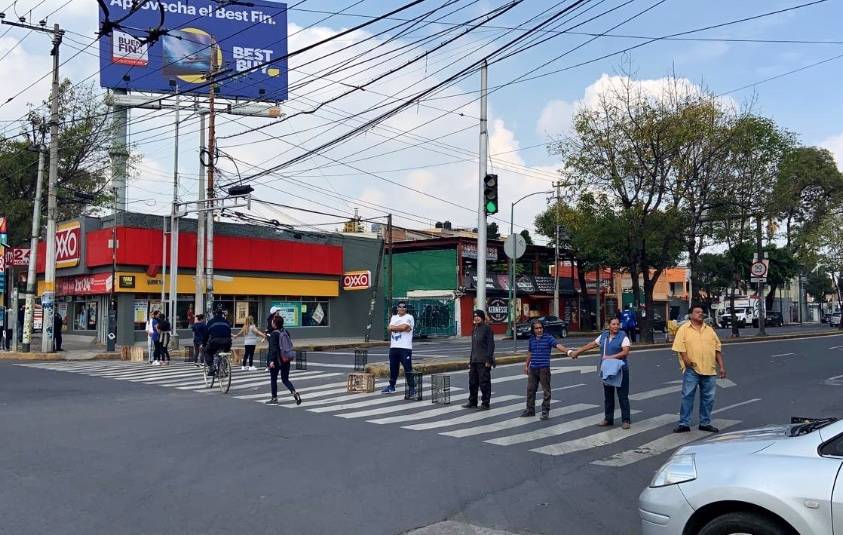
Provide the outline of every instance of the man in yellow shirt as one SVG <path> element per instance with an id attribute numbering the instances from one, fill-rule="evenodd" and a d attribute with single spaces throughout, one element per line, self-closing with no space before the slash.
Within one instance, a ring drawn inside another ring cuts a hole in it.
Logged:
<path id="1" fill-rule="evenodd" d="M 679 423 L 674 429 L 675 433 L 690 432 L 690 422 L 696 391 L 698 387 L 700 391 L 699 430 L 715 433 L 720 430 L 711 425 L 711 414 L 714 402 L 717 377 L 726 378 L 725 366 L 721 350 L 721 342 L 714 329 L 703 322 L 704 312 L 700 305 L 692 305 L 689 322 L 681 326 L 677 332 L 672 348 L 679 356 L 680 367 L 683 373 L 682 394 Z"/>

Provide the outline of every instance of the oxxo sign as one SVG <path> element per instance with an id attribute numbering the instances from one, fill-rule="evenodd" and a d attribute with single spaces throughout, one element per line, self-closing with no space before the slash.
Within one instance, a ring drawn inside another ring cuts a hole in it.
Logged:
<path id="1" fill-rule="evenodd" d="M 364 290 L 371 287 L 371 272 L 367 270 L 368 271 L 353 271 L 344 273 L 343 278 L 343 289 L 347 291 Z"/>
<path id="2" fill-rule="evenodd" d="M 507 301 L 501 298 L 495 298 L 488 301 L 487 310 L 490 318 L 493 322 L 500 323 L 507 321 L 509 314 L 509 308 L 507 304 Z"/>
<path id="3" fill-rule="evenodd" d="M 78 221 L 60 225 L 57 230 L 56 235 L 56 268 L 72 267 L 79 264 L 81 253 L 81 237 L 80 224 Z"/>

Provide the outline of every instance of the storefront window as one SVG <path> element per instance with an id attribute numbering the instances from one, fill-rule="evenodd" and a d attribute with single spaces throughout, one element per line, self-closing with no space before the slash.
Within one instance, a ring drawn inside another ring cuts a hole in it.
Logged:
<path id="1" fill-rule="evenodd" d="M 78 301 L 73 303 L 73 330 L 96 330 L 98 318 L 97 311 L 97 301 Z"/>
<path id="2" fill-rule="evenodd" d="M 321 298 L 290 296 L 272 300 L 272 306 L 279 308 L 281 314 L 285 321 L 285 327 L 312 327 L 316 326 L 323 327 L 329 326 L 329 306 L 330 302 L 328 298 Z"/>

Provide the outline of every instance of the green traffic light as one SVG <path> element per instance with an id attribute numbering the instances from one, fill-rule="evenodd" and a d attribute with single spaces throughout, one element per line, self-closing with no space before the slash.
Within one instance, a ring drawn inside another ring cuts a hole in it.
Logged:
<path id="1" fill-rule="evenodd" d="M 492 214 L 497 213 L 497 206 L 495 202 L 491 201 L 487 201 L 486 206 L 485 204 L 486 211 L 488 214 Z"/>

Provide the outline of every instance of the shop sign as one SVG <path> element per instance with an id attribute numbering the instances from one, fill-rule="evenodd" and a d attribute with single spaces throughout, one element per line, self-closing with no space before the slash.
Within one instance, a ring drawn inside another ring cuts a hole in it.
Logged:
<path id="1" fill-rule="evenodd" d="M 499 323 L 507 322 L 509 315 L 509 307 L 506 300 L 501 298 L 496 298 L 489 300 L 487 307 L 490 319 L 494 322 Z"/>
<path id="2" fill-rule="evenodd" d="M 63 268 L 77 266 L 79 263 L 81 255 L 81 230 L 79 221 L 66 223 L 59 226 L 56 233 L 56 268 Z"/>
<path id="3" fill-rule="evenodd" d="M 313 322 L 317 324 L 317 325 L 321 325 L 323 321 L 325 316 L 324 311 L 321 304 L 317 304 L 317 305 L 311 316 Z"/>
<path id="4" fill-rule="evenodd" d="M 128 289 L 135 288 L 135 275 L 119 275 L 119 288 Z"/>
<path id="5" fill-rule="evenodd" d="M 57 282 L 57 295 L 88 295 L 109 293 L 111 290 L 111 275 L 107 273 L 98 274 L 76 277 L 59 279 Z"/>
<path id="6" fill-rule="evenodd" d="M 342 281 L 344 290 L 348 291 L 363 290 L 371 288 L 371 271 L 365 270 L 367 271 L 353 271 L 344 273 Z"/>
<path id="7" fill-rule="evenodd" d="M 10 248 L 5 250 L 4 259 L 6 267 L 9 267 L 29 266 L 30 254 L 31 250 L 28 248 Z"/>
<path id="8" fill-rule="evenodd" d="M 301 303 L 289 302 L 273 301 L 270 306 L 278 308 L 278 313 L 284 320 L 284 327 L 297 327 L 301 326 Z"/>
<path id="9" fill-rule="evenodd" d="M 524 276 L 516 279 L 516 287 L 517 291 L 525 293 L 531 294 L 536 292 L 536 287 L 530 278 Z"/>
<path id="10" fill-rule="evenodd" d="M 539 292 L 544 293 L 554 293 L 554 281 L 553 277 L 543 276 L 535 276 L 534 279 L 537 288 Z"/>
<path id="11" fill-rule="evenodd" d="M 462 249 L 462 258 L 477 258 L 477 245 L 472 243 L 464 243 Z M 498 250 L 495 248 L 487 247 L 487 260 L 492 261 L 498 260 Z"/>

